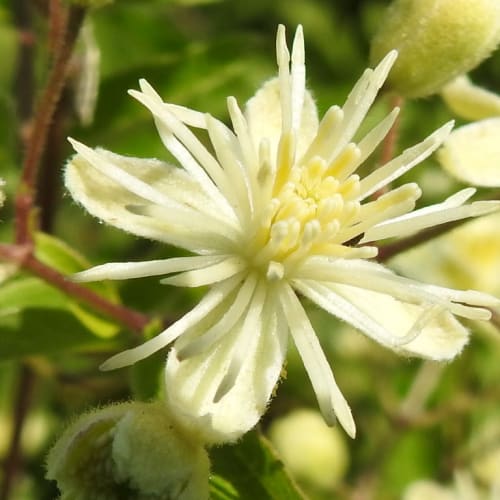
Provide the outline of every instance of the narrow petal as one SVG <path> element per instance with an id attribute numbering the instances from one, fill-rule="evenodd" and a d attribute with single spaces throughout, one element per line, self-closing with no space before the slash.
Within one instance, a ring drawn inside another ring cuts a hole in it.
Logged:
<path id="1" fill-rule="evenodd" d="M 220 244 L 225 245 L 217 234 L 205 231 L 193 233 L 187 223 L 199 221 L 199 228 L 207 227 L 208 220 L 212 219 L 211 226 L 216 222 L 219 229 L 226 224 L 232 225 L 231 221 L 220 218 L 224 216 L 217 207 L 181 169 L 156 160 L 145 160 L 121 156 L 102 150 L 95 150 L 91 162 L 101 163 L 101 157 L 105 165 L 113 165 L 129 176 L 134 176 L 144 185 L 155 191 L 157 197 L 163 197 L 164 203 L 171 199 L 171 205 L 164 218 L 148 217 L 131 211 L 130 207 L 146 205 L 147 201 L 101 171 L 85 158 L 78 154 L 71 159 L 66 168 L 65 175 L 65 183 L 75 200 L 81 203 L 91 214 L 109 224 L 136 235 L 172 244 L 196 252 L 207 252 L 207 242 L 213 242 L 216 248 Z M 203 213 L 194 207 L 203 207 Z"/>
<path id="2" fill-rule="evenodd" d="M 315 280 L 323 282 L 328 285 L 342 284 L 357 288 L 389 294 L 402 301 L 415 304 L 437 304 L 453 313 L 470 319 L 487 320 L 492 316 L 487 308 L 500 306 L 500 300 L 490 295 L 474 291 L 463 291 L 421 283 L 404 277 L 398 276 L 382 265 L 372 262 L 357 260 L 346 260 L 338 259 L 328 262 L 323 259 L 311 259 L 296 273 L 297 277 L 308 280 Z"/>
<path id="3" fill-rule="evenodd" d="M 214 402 L 216 403 L 229 392 L 234 385 L 244 363 L 246 357 L 251 349 L 251 345 L 255 337 L 255 332 L 262 329 L 262 313 L 266 297 L 266 291 L 267 283 L 261 281 L 258 285 L 247 312 L 240 331 L 238 335 L 239 337 L 230 356 L 230 362 L 224 376 L 220 382 L 214 397 Z"/>
<path id="4" fill-rule="evenodd" d="M 206 125 L 204 113 L 199 112 L 183 106 L 169 103 L 164 103 L 168 110 L 181 121 L 190 126 L 198 128 L 205 128 Z M 146 79 L 140 79 L 139 84 L 142 92 L 152 98 L 159 102 L 163 102 L 161 97 L 149 83 Z"/>
<path id="5" fill-rule="evenodd" d="M 294 292 L 289 286 L 284 286 L 280 295 L 281 303 L 295 344 L 299 352 L 316 394 L 321 411 L 328 425 L 333 425 L 337 418 L 350 437 L 354 438 L 356 431 L 355 424 L 349 407 L 338 387 L 327 360 L 315 333 L 305 312 Z"/>
<path id="6" fill-rule="evenodd" d="M 182 273 L 174 276 L 163 279 L 160 282 L 167 285 L 187 287 L 197 287 L 216 283 L 232 277 L 239 273 L 247 268 L 248 264 L 246 260 L 236 256 L 230 256 L 221 261 L 211 265 Z"/>
<path id="7" fill-rule="evenodd" d="M 357 145 L 361 152 L 361 155 L 359 160 L 359 164 L 362 164 L 373 152 L 386 136 L 394 124 L 394 123 L 400 112 L 400 108 L 396 107 L 378 124 L 367 134 L 363 138 Z"/>
<path id="8" fill-rule="evenodd" d="M 397 51 L 391 51 L 387 55 L 378 65 L 375 69 L 367 69 L 351 91 L 342 109 L 343 113 L 342 127 L 337 128 L 335 133 L 329 140 L 331 147 L 328 155 L 324 158 L 331 162 L 344 148 L 351 141 L 374 101 L 376 96 L 386 79 L 389 71 L 397 57 Z"/>
<path id="9" fill-rule="evenodd" d="M 217 343 L 226 333 L 230 332 L 243 315 L 247 309 L 256 287 L 257 281 L 256 275 L 251 274 L 244 282 L 240 288 L 234 301 L 230 306 L 227 311 L 217 323 L 194 340 L 186 343 L 184 348 L 180 342 L 176 347 L 178 351 L 177 358 L 181 360 L 201 354 L 205 352 Z"/>
<path id="10" fill-rule="evenodd" d="M 127 172 L 98 152 L 70 138 L 69 141 L 73 147 L 88 164 L 110 179 L 120 185 L 131 193 L 146 200 L 156 204 L 179 209 L 179 205 L 169 198 L 164 196 L 162 193 L 135 176 Z"/>
<path id="11" fill-rule="evenodd" d="M 110 358 L 101 365 L 100 369 L 106 371 L 124 367 L 133 364 L 142 359 L 165 347 L 178 337 L 186 332 L 187 330 L 201 321 L 213 310 L 235 289 L 239 282 L 239 279 L 232 279 L 212 288 L 202 300 L 192 310 L 161 333 L 155 337 L 137 347 L 122 352 Z"/>
<path id="12" fill-rule="evenodd" d="M 72 275 L 72 281 L 85 282 L 105 280 L 118 280 L 161 275 L 201 268 L 217 263 L 227 258 L 224 254 L 214 256 L 195 256 L 137 262 L 106 263 Z"/>
<path id="13" fill-rule="evenodd" d="M 396 236 L 400 237 L 410 235 L 427 228 L 453 221 L 480 216 L 495 212 L 500 209 L 500 201 L 480 201 L 461 206 L 455 203 L 450 199 L 470 189 L 466 189 L 458 193 L 449 199 L 441 203 L 429 206 L 380 223 L 367 230 L 365 233 L 361 243 L 366 243 L 380 240 Z"/>
<path id="14" fill-rule="evenodd" d="M 305 62 L 304 43 L 303 30 L 301 25 L 299 25 L 296 31 L 293 43 L 291 61 L 291 101 L 290 105 L 291 111 L 291 126 L 292 130 L 299 132 L 306 91 L 305 87 L 306 73 Z"/>
<path id="15" fill-rule="evenodd" d="M 293 284 L 299 291 L 328 312 L 351 325 L 379 343 L 399 353 L 435 360 L 450 360 L 460 353 L 468 340 L 468 332 L 454 317 L 451 313 L 427 306 L 420 306 L 404 303 L 395 299 L 389 295 L 339 284 L 321 284 L 313 282 L 298 281 Z"/>
<path id="16" fill-rule="evenodd" d="M 206 127 L 212 144 L 216 153 L 219 162 L 223 168 L 227 177 L 227 181 L 230 185 L 232 189 L 230 193 L 231 204 L 239 215 L 242 226 L 249 223 L 253 209 L 253 200 L 250 190 L 250 184 L 240 150 L 238 141 L 232 131 L 221 122 L 206 114 Z"/>
<path id="17" fill-rule="evenodd" d="M 278 312 L 279 307 L 272 291 L 269 291 L 261 316 L 261 328 L 255 329 L 251 326 L 259 315 L 246 322 L 246 315 L 240 319 L 235 327 L 230 329 L 216 345 L 200 355 L 179 360 L 176 344 L 169 354 L 165 374 L 169 409 L 190 429 L 200 435 L 209 443 L 229 442 L 237 439 L 254 426 L 264 413 L 280 375 L 286 351 L 287 325 Z M 243 336 L 248 342 L 245 356 L 240 359 L 239 370 L 229 389 L 217 401 L 216 394 L 230 367 L 231 354 Z M 190 341 L 195 341 L 198 336 L 203 334 L 203 330 L 198 330 L 180 338 L 178 343 L 186 348 Z M 212 318 L 213 324 L 219 323 L 217 319 Z M 247 331 L 241 331 L 246 323 Z"/>
<path id="18" fill-rule="evenodd" d="M 130 90 L 129 94 L 148 108 L 155 117 L 155 121 L 161 138 L 168 150 L 176 157 L 180 164 L 205 186 L 206 190 L 214 199 L 218 199 L 221 204 L 222 209 L 227 209 L 223 202 L 224 199 L 231 199 L 231 187 L 225 174 L 220 164 L 188 127 L 170 112 L 168 105 L 144 93 Z M 219 192 L 213 190 L 212 181 L 216 185 Z"/>
<path id="19" fill-rule="evenodd" d="M 403 153 L 361 180 L 360 200 L 364 199 L 374 193 L 402 175 L 431 155 L 442 143 L 448 136 L 453 126 L 453 122 L 449 122 L 429 136 L 422 142 L 410 148 L 406 149 Z"/>
<path id="20" fill-rule="evenodd" d="M 435 360 L 451 360 L 459 354 L 468 341 L 469 333 L 455 318 L 450 312 L 443 312 L 427 323 L 414 340 L 401 346 L 396 346 L 395 350 L 404 354 Z M 395 336 L 405 336 L 426 311 L 425 307 L 405 303 L 398 301 L 389 295 L 352 288 L 340 285 L 340 291 L 343 296 L 367 314 L 376 319 L 389 331 Z"/>
<path id="21" fill-rule="evenodd" d="M 376 224 L 381 222 L 409 212 L 415 207 L 416 200 L 421 196 L 421 191 L 417 184 L 411 183 L 399 187 L 384 194 L 372 202 L 363 204 L 356 219 L 360 221 L 350 226 L 339 232 L 342 241 L 348 241 L 370 229 Z"/>

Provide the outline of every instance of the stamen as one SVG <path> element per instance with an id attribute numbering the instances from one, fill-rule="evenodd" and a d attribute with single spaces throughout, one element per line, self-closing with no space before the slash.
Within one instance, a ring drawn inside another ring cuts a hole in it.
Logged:
<path id="1" fill-rule="evenodd" d="M 278 281 L 284 278 L 285 270 L 283 264 L 278 262 L 272 261 L 268 264 L 268 268 L 266 274 L 266 278 L 270 281 Z"/>
<path id="2" fill-rule="evenodd" d="M 330 175 L 336 178 L 340 181 L 347 179 L 356 169 L 360 163 L 361 153 L 360 149 L 354 143 L 350 143 L 335 157 L 331 161 L 327 171 L 327 175 Z"/>

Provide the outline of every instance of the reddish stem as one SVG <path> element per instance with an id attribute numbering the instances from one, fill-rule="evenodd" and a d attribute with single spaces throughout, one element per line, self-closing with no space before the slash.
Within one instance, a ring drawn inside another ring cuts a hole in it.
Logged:
<path id="1" fill-rule="evenodd" d="M 469 219 L 462 219 L 460 220 L 446 223 L 423 230 L 411 236 L 398 240 L 393 243 L 387 244 L 380 247 L 376 259 L 379 262 L 384 262 L 398 254 L 422 244 L 442 235 L 451 230 L 471 220 Z"/>
<path id="2" fill-rule="evenodd" d="M 401 111 L 395 121 L 393 125 L 387 134 L 383 142 L 381 156 L 380 160 L 382 165 L 392 160 L 395 155 L 396 150 L 399 137 L 400 126 L 401 120 L 400 121 Z M 391 110 L 397 107 L 402 108 L 404 101 L 403 97 L 397 95 L 393 95 L 390 99 L 390 106 Z"/>
<path id="3" fill-rule="evenodd" d="M 136 332 L 141 332 L 149 322 L 149 317 L 140 313 L 109 301 L 93 291 L 77 283 L 71 281 L 64 275 L 40 261 L 32 254 L 30 245 L 6 245 L 0 245 L 0 257 L 4 259 L 17 263 L 21 267 L 39 277 L 70 296 L 78 299 L 90 305 L 95 309 L 114 319 L 121 324 Z"/>
<path id="4" fill-rule="evenodd" d="M 54 114 L 66 80 L 67 72 L 74 44 L 85 14 L 85 9 L 78 6 L 71 6 L 65 20 L 65 25 L 60 34 L 61 39 L 55 50 L 54 64 L 36 110 L 29 138 L 18 192 L 16 200 L 16 243 L 23 244 L 31 241 L 32 225 L 30 219 L 34 201 L 35 188 L 38 170 L 43 153 Z"/>
<path id="5" fill-rule="evenodd" d="M 67 18 L 67 11 L 63 7 L 60 0 L 49 0 L 49 26 L 48 41 L 51 52 L 57 56 L 57 51 L 61 44 L 61 40 L 64 40 L 66 30 Z"/>
<path id="6" fill-rule="evenodd" d="M 13 414 L 14 427 L 12 433 L 7 454 L 5 458 L 3 470 L 3 480 L 0 492 L 0 500 L 8 500 L 12 491 L 17 473 L 21 464 L 21 443 L 22 431 L 31 403 L 36 379 L 32 371 L 27 366 L 22 366 L 21 371 Z"/>

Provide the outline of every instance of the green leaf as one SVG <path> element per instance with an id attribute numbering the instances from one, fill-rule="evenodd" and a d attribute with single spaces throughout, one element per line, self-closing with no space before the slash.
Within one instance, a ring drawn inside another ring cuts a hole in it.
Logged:
<path id="1" fill-rule="evenodd" d="M 31 355 L 59 353 L 66 351 L 86 348 L 99 349 L 110 348 L 113 344 L 103 341 L 91 330 L 73 312 L 74 304 L 60 291 L 34 277 L 21 277 L 3 284 L 0 288 L 0 360 L 8 359 Z"/>
<path id="2" fill-rule="evenodd" d="M 65 243 L 50 235 L 40 232 L 35 235 L 35 255 L 40 261 L 49 266 L 66 275 L 70 275 L 87 268 L 91 265 L 83 256 Z M 67 308 L 75 315 L 82 324 L 96 335 L 103 338 L 108 338 L 117 334 L 120 327 L 113 322 L 99 315 L 87 306 L 66 297 L 65 300 Z M 116 289 L 112 283 L 108 282 L 100 282 L 86 285 L 94 291 L 105 298 L 114 303 L 118 303 L 119 299 Z"/>
<path id="3" fill-rule="evenodd" d="M 108 341 L 97 338 L 78 321 L 72 314 L 65 310 L 41 307 L 26 309 L 18 314 L 0 316 L 0 361 L 33 355 L 47 355 L 86 349 L 98 350 L 111 348 L 113 344 Z"/>
<path id="4" fill-rule="evenodd" d="M 232 446 L 226 446 L 212 449 L 210 453 L 215 474 L 222 477 L 229 483 L 231 487 L 219 480 L 211 480 L 213 498 L 219 499 L 262 500 L 305 500 L 305 496 L 293 482 L 268 440 L 258 432 L 254 431 L 246 434 L 240 442 Z M 235 497 L 233 492 L 237 492 Z"/>

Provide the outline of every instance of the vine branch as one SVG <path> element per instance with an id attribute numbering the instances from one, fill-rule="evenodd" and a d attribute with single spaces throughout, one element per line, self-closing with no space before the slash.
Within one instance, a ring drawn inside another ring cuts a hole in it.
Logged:
<path id="1" fill-rule="evenodd" d="M 60 38 L 54 49 L 55 53 L 53 65 L 49 75 L 48 80 L 35 112 L 27 144 L 22 173 L 15 204 L 16 212 L 16 243 L 23 244 L 32 241 L 31 217 L 36 189 L 37 174 L 55 111 L 65 83 L 72 52 L 77 36 L 85 15 L 85 8 L 78 6 L 72 6 L 64 12 L 63 27 L 60 31 Z"/>
<path id="2" fill-rule="evenodd" d="M 64 275 L 53 268 L 48 266 L 36 258 L 33 254 L 29 245 L 22 246 L 18 245 L 14 245 L 0 244 L 0 258 L 18 264 L 21 268 L 29 271 L 34 275 L 39 277 L 70 296 L 80 300 L 97 310 L 114 319 L 131 330 L 137 332 L 141 332 L 150 321 L 148 316 L 120 305 L 112 302 L 91 290 L 77 283 L 71 281 Z"/>
<path id="3" fill-rule="evenodd" d="M 22 430 L 31 405 L 36 379 L 31 369 L 26 366 L 22 366 L 13 409 L 13 420 L 14 424 L 7 453 L 4 464 L 3 470 L 4 474 L 2 484 L 0 491 L 0 500 L 8 500 L 22 459 L 20 450 L 21 444 Z"/>

